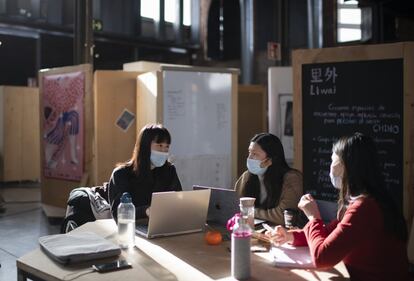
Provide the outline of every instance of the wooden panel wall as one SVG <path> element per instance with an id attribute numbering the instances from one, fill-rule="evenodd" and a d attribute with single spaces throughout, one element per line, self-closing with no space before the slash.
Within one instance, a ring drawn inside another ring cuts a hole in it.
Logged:
<path id="1" fill-rule="evenodd" d="M 36 181 L 40 179 L 40 150 L 39 143 L 40 139 L 39 130 L 39 93 L 38 88 L 6 86 L 0 86 L 0 113 L 1 131 L 0 135 L 1 139 L 0 144 L 0 158 L 1 162 L 0 169 L 0 181 L 26 181 L 24 180 Z"/>
<path id="2" fill-rule="evenodd" d="M 131 157 L 136 137 L 136 79 L 140 72 L 110 71 L 95 71 L 94 76 L 94 112 L 95 116 L 94 163 L 95 176 L 93 185 L 100 185 L 104 182 L 109 180 L 113 169 L 117 163 L 126 161 Z M 127 130 L 125 131 L 115 124 L 125 109 L 135 115 L 135 119 Z"/>
<path id="3" fill-rule="evenodd" d="M 159 114 L 162 114 L 161 102 L 158 101 L 158 97 L 160 93 L 161 75 L 160 71 L 152 71 L 139 75 L 137 79 L 137 99 L 136 107 L 137 117 L 137 134 L 147 123 L 156 123 L 161 121 Z M 158 110 L 159 107 L 161 110 Z"/>
<path id="4" fill-rule="evenodd" d="M 256 133 L 267 132 L 267 96 L 266 87 L 259 85 L 239 85 L 238 92 L 238 130 L 237 134 L 238 138 L 237 161 L 238 165 L 237 170 L 237 175 L 240 176 L 246 169 L 246 160 L 248 156 L 248 147 L 250 143 L 250 140 Z"/>

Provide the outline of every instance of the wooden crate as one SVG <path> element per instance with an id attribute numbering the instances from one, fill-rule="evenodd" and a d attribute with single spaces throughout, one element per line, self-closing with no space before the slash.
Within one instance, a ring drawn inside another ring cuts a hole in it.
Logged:
<path id="1" fill-rule="evenodd" d="M 39 103 L 39 93 L 38 88 L 7 86 L 0 86 L 0 181 L 26 181 L 24 180 L 36 181 L 40 179 L 40 156 Z"/>

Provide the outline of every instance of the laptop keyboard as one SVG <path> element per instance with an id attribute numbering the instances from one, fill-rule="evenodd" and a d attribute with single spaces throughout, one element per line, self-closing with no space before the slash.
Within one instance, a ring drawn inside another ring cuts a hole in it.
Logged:
<path id="1" fill-rule="evenodd" d="M 148 233 L 148 224 L 138 224 L 140 225 L 136 225 L 136 230 L 137 230 L 143 233 Z"/>

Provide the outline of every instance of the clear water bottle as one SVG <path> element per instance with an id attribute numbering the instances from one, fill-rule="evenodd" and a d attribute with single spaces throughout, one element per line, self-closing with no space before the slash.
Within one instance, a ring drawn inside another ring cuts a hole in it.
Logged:
<path id="1" fill-rule="evenodd" d="M 254 212 L 255 200 L 257 200 L 253 197 L 241 197 L 240 199 L 240 203 L 239 207 L 240 207 L 241 216 L 247 216 L 247 221 L 251 228 L 254 229 Z"/>
<path id="2" fill-rule="evenodd" d="M 135 207 L 132 202 L 132 199 L 129 193 L 125 192 L 122 196 L 117 211 L 118 233 L 118 240 L 120 247 L 124 249 L 126 248 L 133 247 L 135 243 Z"/>
<path id="3" fill-rule="evenodd" d="M 252 229 L 249 225 L 247 221 L 247 216 L 239 217 L 237 222 L 234 226 L 231 238 L 231 274 L 234 278 L 239 280 L 246 279 L 250 278 L 251 274 L 250 253 L 250 246 L 252 233 Z"/>

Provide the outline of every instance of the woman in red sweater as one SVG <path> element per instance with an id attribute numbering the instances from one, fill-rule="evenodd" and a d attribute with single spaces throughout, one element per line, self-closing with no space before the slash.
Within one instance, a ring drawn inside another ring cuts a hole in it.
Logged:
<path id="1" fill-rule="evenodd" d="M 384 185 L 378 163 L 375 145 L 372 139 L 357 132 L 353 136 L 341 138 L 334 144 L 330 169 L 330 175 L 333 186 L 339 190 L 338 210 L 337 219 L 324 226 L 316 203 L 310 194 L 303 195 L 298 206 L 310 220 L 303 229 L 288 231 L 279 225 L 274 231 L 268 234 L 273 242 L 277 245 L 288 242 L 297 246 L 309 246 L 314 265 L 319 268 L 331 267 L 341 261 L 345 263 L 352 280 L 376 281 L 383 280 L 408 280 L 408 264 L 406 244 L 407 238 L 407 232 L 405 222 L 403 217 Z"/>

